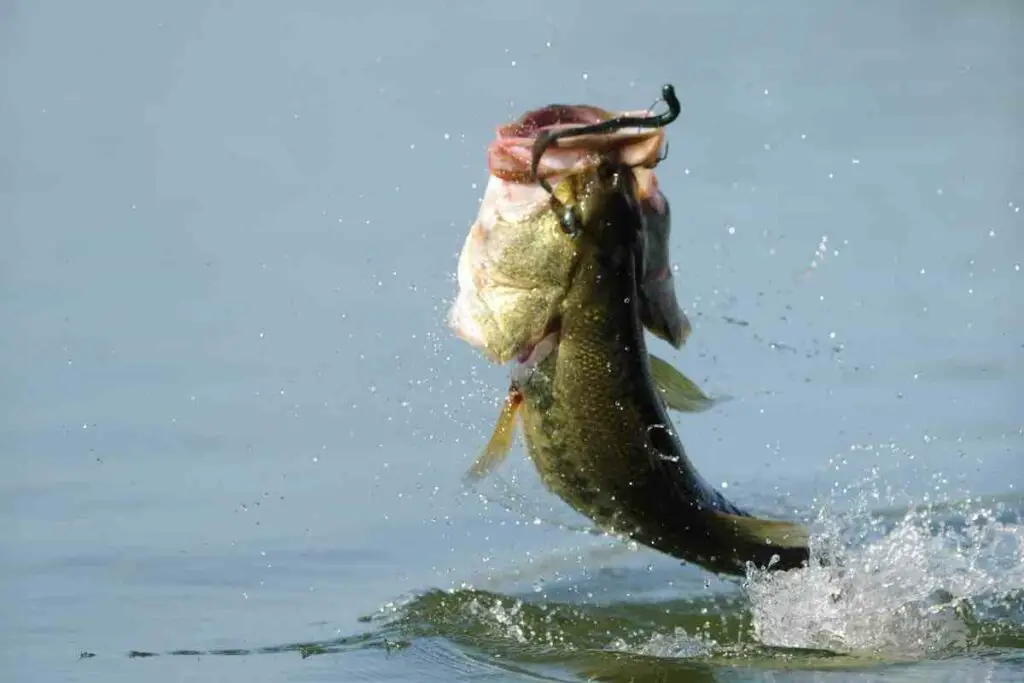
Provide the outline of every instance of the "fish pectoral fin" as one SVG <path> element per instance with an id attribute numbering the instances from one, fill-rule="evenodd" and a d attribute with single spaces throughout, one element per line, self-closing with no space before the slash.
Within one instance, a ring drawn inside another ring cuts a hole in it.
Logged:
<path id="1" fill-rule="evenodd" d="M 733 515 L 717 511 L 710 511 L 713 518 L 727 529 L 731 529 L 736 535 L 747 541 L 764 545 L 777 547 L 781 549 L 792 548 L 806 548 L 809 540 L 809 533 L 807 528 L 802 524 L 778 520 L 765 519 L 751 516 Z"/>
<path id="2" fill-rule="evenodd" d="M 715 402 L 702 391 L 696 384 L 667 362 L 649 353 L 649 364 L 651 375 L 667 406 L 671 409 L 681 412 L 701 412 L 710 408 Z"/>
<path id="3" fill-rule="evenodd" d="M 522 402 L 522 395 L 514 389 L 509 392 L 504 402 L 496 423 L 494 431 L 485 449 L 468 470 L 465 476 L 466 480 L 475 481 L 480 480 L 495 470 L 504 461 L 511 449 L 515 432 L 517 412 Z"/>

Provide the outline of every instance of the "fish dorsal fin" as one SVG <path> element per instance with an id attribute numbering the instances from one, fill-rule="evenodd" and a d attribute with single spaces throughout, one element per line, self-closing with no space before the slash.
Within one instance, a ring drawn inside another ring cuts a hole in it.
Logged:
<path id="1" fill-rule="evenodd" d="M 710 408 L 715 402 L 702 391 L 696 384 L 667 362 L 649 353 L 649 365 L 652 378 L 668 408 L 681 412 L 701 412 Z"/>
<path id="2" fill-rule="evenodd" d="M 487 476 L 503 463 L 511 449 L 515 432 L 517 414 L 522 401 L 522 395 L 516 389 L 511 389 L 504 401 L 495 426 L 494 431 L 485 449 L 467 471 L 465 478 L 470 481 L 477 481 Z"/>

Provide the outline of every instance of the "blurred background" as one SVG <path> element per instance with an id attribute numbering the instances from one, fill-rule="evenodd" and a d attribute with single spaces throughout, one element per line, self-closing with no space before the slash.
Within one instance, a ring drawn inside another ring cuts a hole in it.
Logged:
<path id="1" fill-rule="evenodd" d="M 893 489 L 889 503 L 1018 492 L 1023 484 L 1024 220 L 1024 12 L 1019 2 L 784 3 L 414 3 L 186 1 L 162 4 L 105 1 L 0 4 L 0 537 L 0 677 L 9 680 L 349 680 L 347 659 L 281 657 L 129 660 L 126 652 L 259 647 L 359 633 L 356 619 L 407 593 L 452 586 L 546 549 L 580 542 L 571 530 L 534 519 L 536 509 L 571 525 L 580 522 L 543 491 L 517 448 L 513 488 L 529 502 L 505 507 L 463 489 L 460 477 L 489 435 L 508 377 L 444 328 L 456 259 L 486 181 L 485 149 L 497 125 L 550 101 L 636 109 L 655 103 L 663 83 L 674 83 L 684 107 L 658 175 L 673 209 L 672 249 L 679 295 L 696 328 L 684 351 L 651 344 L 713 394 L 732 398 L 708 413 L 677 418 L 688 451 L 702 474 L 740 502 L 787 514 L 845 503 L 842 490 L 869 476 Z M 403 680 L 446 679 L 445 667 L 392 662 L 385 674 Z M 632 561 L 703 575 L 642 549 Z"/>

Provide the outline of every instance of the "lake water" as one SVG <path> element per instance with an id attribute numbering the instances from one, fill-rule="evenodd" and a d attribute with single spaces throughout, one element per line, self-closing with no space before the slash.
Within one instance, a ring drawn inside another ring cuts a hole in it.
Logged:
<path id="1" fill-rule="evenodd" d="M 49 2 L 0 6 L 0 378 L 0 679 L 7 681 L 399 681 L 504 680 L 711 681 L 1017 681 L 1024 677 L 1024 212 L 1024 12 L 1018 2 L 784 3 L 491 3 Z M 678 290 L 696 329 L 683 352 L 653 347 L 725 401 L 708 413 L 676 417 L 689 453 L 703 475 L 745 506 L 813 520 L 816 546 L 844 554 L 847 574 L 805 572 L 731 582 L 600 536 L 543 490 L 522 456 L 475 491 L 460 480 L 489 434 L 508 376 L 444 329 L 455 261 L 486 179 L 484 150 L 497 124 L 548 102 L 586 102 L 612 108 L 645 108 L 670 81 L 685 105 L 659 176 L 675 214 L 672 244 Z"/>

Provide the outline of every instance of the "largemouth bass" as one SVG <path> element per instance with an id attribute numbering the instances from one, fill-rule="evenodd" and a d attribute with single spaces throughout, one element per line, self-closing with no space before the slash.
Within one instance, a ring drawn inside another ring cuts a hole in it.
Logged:
<path id="1" fill-rule="evenodd" d="M 583 135 L 559 140 L 550 160 L 523 157 L 499 148 L 499 168 L 508 175 L 489 187 L 480 215 L 491 219 L 477 222 L 460 259 L 459 281 L 470 283 L 457 300 L 450 319 L 456 332 L 499 362 L 515 361 L 510 389 L 490 443 L 475 468 L 485 472 L 509 452 L 516 422 L 521 422 L 527 450 L 546 488 L 604 529 L 719 573 L 742 574 L 748 564 L 779 569 L 796 568 L 808 562 L 807 533 L 799 524 L 751 517 L 703 480 L 689 461 L 665 408 L 683 405 L 697 388 L 666 363 L 648 355 L 644 335 L 644 324 L 657 328 L 667 299 L 644 292 L 650 273 L 651 205 L 654 166 L 658 163 L 661 131 L 621 130 L 609 135 Z M 520 136 L 536 137 L 544 126 L 518 129 Z M 566 106 L 545 120 L 563 123 Z M 566 208 L 571 212 L 574 230 L 566 231 Z M 496 166 L 492 145 L 492 175 Z"/>

